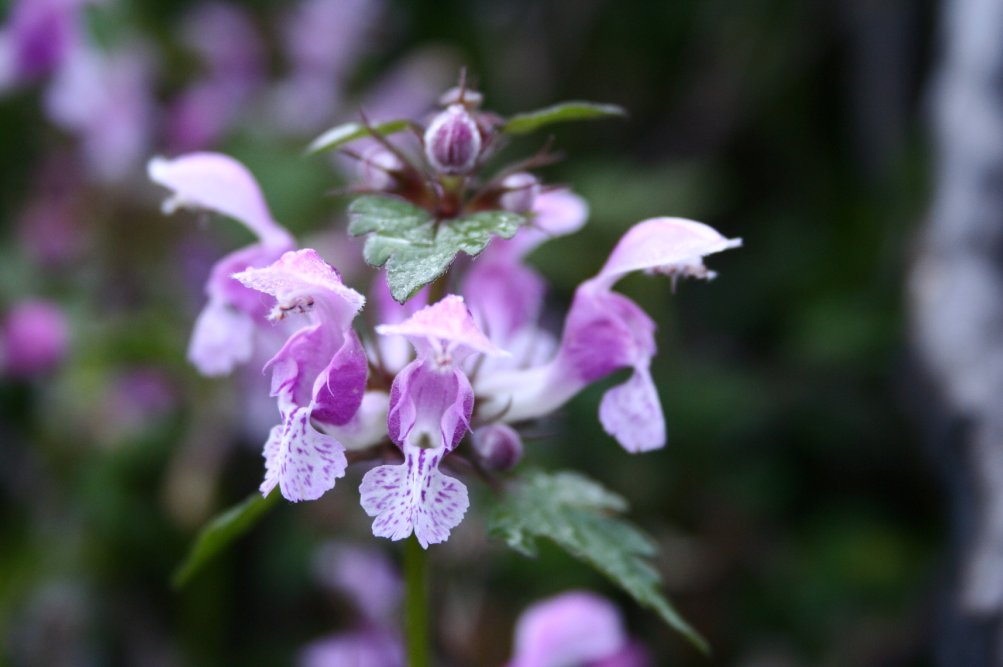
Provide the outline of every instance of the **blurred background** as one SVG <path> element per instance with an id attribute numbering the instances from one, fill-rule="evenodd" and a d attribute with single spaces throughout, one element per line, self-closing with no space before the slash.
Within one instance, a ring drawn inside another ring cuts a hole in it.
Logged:
<path id="1" fill-rule="evenodd" d="M 558 325 L 576 284 L 595 273 L 622 232 L 642 218 L 671 214 L 705 221 L 746 246 L 709 260 L 721 276 L 711 284 L 630 277 L 620 286 L 660 324 L 654 371 L 670 432 L 665 450 L 627 456 L 596 423 L 598 400 L 618 376 L 581 394 L 526 447 L 528 464 L 581 470 L 629 498 L 634 520 L 658 540 L 667 594 L 714 648 L 710 661 L 587 568 L 553 548 L 531 562 L 484 538 L 484 493 L 445 547 L 432 550 L 435 642 L 443 665 L 500 665 L 509 657 L 515 618 L 532 601 L 572 588 L 589 588 L 615 601 L 654 665 L 731 665 L 742 667 L 984 665 L 999 663 L 1000 520 L 994 480 L 1002 429 L 992 424 L 1003 292 L 996 290 L 1003 140 L 998 141 L 1001 13 L 995 2 L 729 0 L 496 2 L 356 0 L 208 2 L 165 0 L 26 0 L 3 3 L 0 112 L 0 311 L 5 369 L 0 388 L 0 663 L 14 665 L 286 665 L 309 643 L 352 624 L 352 598 L 325 582 L 331 543 L 376 549 L 396 563 L 399 546 L 371 537 L 352 474 L 319 502 L 280 506 L 182 591 L 171 590 L 169 578 L 203 522 L 256 489 L 261 477 L 260 445 L 275 413 L 256 368 L 217 381 L 199 377 L 184 356 L 211 262 L 251 240 L 239 225 L 198 215 L 161 216 L 163 194 L 145 178 L 146 159 L 200 149 L 222 150 L 242 160 L 259 179 L 275 217 L 360 285 L 370 280 L 344 230 L 346 198 L 328 194 L 352 176 L 341 161 L 302 155 L 305 143 L 332 124 L 356 119 L 361 105 L 373 119 L 425 115 L 465 65 L 491 108 L 504 116 L 571 98 L 617 103 L 631 112 L 627 120 L 559 126 L 552 133 L 566 160 L 542 172 L 549 182 L 567 183 L 590 202 L 593 213 L 584 231 L 539 249 L 530 259 L 551 281 L 552 320 Z M 508 155 L 535 152 L 546 135 L 518 140 Z M 984 272 L 951 274 L 975 253 Z"/>

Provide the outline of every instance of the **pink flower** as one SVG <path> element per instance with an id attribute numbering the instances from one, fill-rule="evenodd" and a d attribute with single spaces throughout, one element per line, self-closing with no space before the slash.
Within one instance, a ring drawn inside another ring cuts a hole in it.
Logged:
<path id="1" fill-rule="evenodd" d="M 272 396 L 276 397 L 282 422 L 273 429 L 265 446 L 266 474 L 260 489 L 265 496 L 278 484 L 285 499 L 295 501 L 317 499 L 333 486 L 337 478 L 343 476 L 347 464 L 344 446 L 333 437 L 318 431 L 313 424 L 314 420 L 335 425 L 344 425 L 354 417 L 362 402 L 366 384 L 367 362 L 364 350 L 352 327 L 352 321 L 364 304 L 363 296 L 344 285 L 338 273 L 321 259 L 314 250 L 288 251 L 271 265 L 263 268 L 249 268 L 234 276 L 246 287 L 274 296 L 277 302 L 268 318 L 278 322 L 288 317 L 305 317 L 307 323 L 291 335 L 282 348 L 264 367 L 272 372 Z"/>
<path id="2" fill-rule="evenodd" d="M 237 219 L 258 236 L 258 242 L 227 255 L 215 264 L 206 285 L 208 302 L 198 317 L 188 350 L 189 359 L 204 375 L 215 376 L 229 374 L 235 365 L 246 362 L 252 354 L 256 326 L 265 323 L 267 308 L 257 292 L 242 285 L 231 276 L 247 268 L 268 266 L 296 244 L 291 235 L 274 221 L 254 178 L 242 164 L 227 156 L 215 153 L 194 153 L 171 159 L 155 157 L 147 164 L 150 179 L 172 190 L 173 194 L 162 205 L 166 214 L 181 208 L 205 209 Z"/>
<path id="3" fill-rule="evenodd" d="M 516 626 L 513 658 L 507 667 L 599 667 L 603 666 L 632 667 L 645 667 L 649 664 L 643 650 L 630 643 L 623 628 L 618 610 L 608 601 L 587 591 L 571 591 L 539 602 L 528 608 L 520 617 Z"/>
<path id="4" fill-rule="evenodd" d="M 446 540 L 452 528 L 459 524 L 469 504 L 466 487 L 460 482 L 439 472 L 438 467 L 442 460 L 459 442 L 467 431 L 474 401 L 473 389 L 459 364 L 471 354 L 499 355 L 504 353 L 492 344 L 476 326 L 461 297 L 452 295 L 417 312 L 401 324 L 377 326 L 379 335 L 404 335 L 416 349 L 418 357 L 397 374 L 391 389 L 388 429 L 391 440 L 403 451 L 404 464 L 379 466 L 366 473 L 360 488 L 362 505 L 369 516 L 374 516 L 373 535 L 399 540 L 414 533 L 423 547 Z"/>
<path id="5" fill-rule="evenodd" d="M 740 239 L 727 239 L 705 224 L 677 218 L 655 218 L 637 224 L 623 236 L 599 274 L 579 285 L 566 321 L 559 351 L 549 362 L 529 368 L 478 376 L 477 393 L 487 399 L 484 407 L 485 415 L 495 411 L 511 422 L 542 416 L 555 410 L 586 386 L 622 368 L 630 368 L 634 372 L 625 383 L 606 391 L 598 413 L 604 428 L 629 452 L 641 452 L 662 447 L 665 442 L 665 424 L 658 395 L 650 375 L 650 363 L 656 351 L 654 336 L 655 324 L 639 306 L 626 297 L 612 291 L 613 285 L 627 273 L 638 270 L 668 275 L 676 279 L 682 276 L 710 279 L 715 275 L 704 267 L 701 257 L 740 245 Z"/>

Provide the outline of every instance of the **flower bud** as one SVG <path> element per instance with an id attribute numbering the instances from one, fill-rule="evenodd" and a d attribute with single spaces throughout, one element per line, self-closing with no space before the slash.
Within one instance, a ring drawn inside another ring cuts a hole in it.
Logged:
<path id="1" fill-rule="evenodd" d="M 527 213 L 532 210 L 539 188 L 537 179 L 531 174 L 524 172 L 519 172 L 510 175 L 503 179 L 501 186 L 505 189 L 505 193 L 500 197 L 500 204 L 503 209 L 517 213 Z"/>
<path id="2" fill-rule="evenodd" d="M 474 430 L 472 438 L 473 447 L 487 468 L 495 470 L 508 470 L 514 467 L 522 457 L 523 448 L 520 436 L 512 427 L 502 423 L 496 423 Z"/>
<path id="3" fill-rule="evenodd" d="M 392 187 L 395 182 L 392 172 L 401 170 L 404 166 L 398 157 L 382 146 L 375 145 L 363 152 L 362 159 L 358 164 L 358 173 L 361 181 L 364 186 L 373 190 L 386 190 Z"/>
<path id="4" fill-rule="evenodd" d="M 481 137 L 479 129 L 475 121 L 462 105 L 454 104 L 438 115 L 429 126 L 424 136 L 426 158 L 436 171 L 446 174 L 463 174 L 469 172 L 475 165 L 481 149 Z"/>

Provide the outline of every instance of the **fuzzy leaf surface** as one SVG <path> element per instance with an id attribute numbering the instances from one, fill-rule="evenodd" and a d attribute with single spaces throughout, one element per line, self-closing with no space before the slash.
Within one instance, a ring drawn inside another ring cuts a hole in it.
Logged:
<path id="1" fill-rule="evenodd" d="M 356 122 L 349 122 L 329 129 L 313 140 L 307 148 L 307 154 L 315 154 L 336 149 L 351 142 L 365 137 L 372 136 L 373 132 L 363 124 Z M 371 126 L 373 131 L 382 136 L 387 136 L 408 129 L 411 124 L 409 120 L 393 120 Z"/>
<path id="2" fill-rule="evenodd" d="M 460 251 L 472 256 L 483 252 L 493 236 L 511 238 L 525 220 L 523 216 L 505 211 L 483 211 L 459 218 L 436 221 L 431 213 L 406 201 L 392 197 L 368 195 L 356 199 L 349 208 L 350 216 L 349 233 L 355 236 L 368 234 L 363 251 L 365 261 L 374 267 L 385 266 L 388 284 L 392 295 L 398 302 L 403 303 L 421 288 L 446 272 Z"/>
<path id="3" fill-rule="evenodd" d="M 515 115 L 508 119 L 501 129 L 510 134 L 528 134 L 550 124 L 575 121 L 627 116 L 626 110 L 619 106 L 611 104 L 605 104 L 581 101 L 572 101 L 558 104 L 530 112 Z"/>
<path id="4" fill-rule="evenodd" d="M 640 604 L 654 611 L 670 626 L 682 634 L 704 652 L 708 650 L 706 642 L 678 613 L 662 593 L 660 576 L 648 561 L 658 554 L 653 541 L 632 524 L 616 516 L 627 510 L 626 500 L 589 478 L 570 472 L 548 473 L 533 471 L 524 476 L 516 488 L 492 512 L 489 522 L 489 535 L 503 540 L 513 549 L 529 557 L 536 556 L 539 537 L 550 540 L 574 557 L 592 566 L 629 594 Z"/>
<path id="5" fill-rule="evenodd" d="M 176 588 L 181 588 L 211 560 L 256 524 L 276 503 L 281 494 L 273 491 L 267 498 L 256 492 L 246 499 L 222 512 L 208 522 L 201 531 L 185 559 L 172 575 L 172 585 Z"/>

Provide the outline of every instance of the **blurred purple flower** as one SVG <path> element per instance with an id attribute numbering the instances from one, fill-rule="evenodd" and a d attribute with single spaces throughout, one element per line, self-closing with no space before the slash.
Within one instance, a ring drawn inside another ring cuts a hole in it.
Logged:
<path id="1" fill-rule="evenodd" d="M 376 20 L 383 10 L 383 2 L 370 0 L 302 0 L 288 16 L 283 26 L 283 43 L 290 66 L 290 73 L 277 87 L 274 99 L 276 116 L 284 129 L 296 133 L 316 131 L 331 121 L 339 101 L 339 91 L 344 89 L 348 73 L 371 39 Z"/>
<path id="2" fill-rule="evenodd" d="M 188 350 L 188 359 L 205 375 L 215 376 L 229 374 L 236 365 L 247 361 L 253 353 L 256 327 L 265 323 L 268 309 L 258 292 L 233 279 L 233 274 L 248 268 L 267 266 L 296 245 L 292 236 L 273 219 L 255 178 L 242 164 L 227 156 L 215 153 L 193 153 L 173 159 L 153 158 L 147 166 L 150 179 L 174 192 L 162 205 L 168 214 L 181 207 L 204 209 L 232 217 L 242 223 L 258 237 L 257 242 L 229 254 L 215 264 L 206 283 L 207 303 L 197 319 Z"/>
<path id="3" fill-rule="evenodd" d="M 571 591 L 544 600 L 533 605 L 523 612 L 517 622 L 514 643 L 514 657 L 507 667 L 645 667 L 649 664 L 645 652 L 639 646 L 629 643 L 618 611 L 612 603 L 587 591 Z"/>
<path id="4" fill-rule="evenodd" d="M 402 582 L 398 570 L 382 551 L 372 548 L 329 542 L 321 547 L 315 555 L 314 566 L 319 580 L 330 589 L 348 596 L 367 623 L 389 627 L 396 621 L 395 614 L 403 594 Z"/>
<path id="5" fill-rule="evenodd" d="M 397 636 L 387 631 L 375 628 L 365 628 L 360 630 L 336 634 L 313 642 L 305 647 L 300 654 L 297 663 L 298 667 L 404 667 L 405 661 L 402 643 Z"/>
<path id="6" fill-rule="evenodd" d="M 206 148 L 214 144 L 229 127 L 257 89 L 264 83 L 265 66 L 263 44 L 252 20 L 244 10 L 236 6 L 218 2 L 197 6 L 185 19 L 182 31 L 183 42 L 202 60 L 204 74 L 182 93 L 169 110 L 166 130 L 168 144 L 176 153 Z"/>
<path id="7" fill-rule="evenodd" d="M 14 0 L 7 22 L 0 31 L 0 89 L 26 81 L 33 80 L 55 71 L 68 57 L 74 44 L 79 41 L 79 9 L 88 0 Z"/>
<path id="8" fill-rule="evenodd" d="M 58 71 L 45 95 L 45 110 L 52 122 L 78 138 L 87 172 L 96 180 L 106 182 L 120 181 L 135 173 L 139 164 L 149 153 L 156 112 L 151 91 L 152 60 L 145 48 L 135 44 L 110 52 L 99 51 L 95 46 L 81 42 L 75 46 Z"/>
<path id="9" fill-rule="evenodd" d="M 42 300 L 25 300 L 14 305 L 7 313 L 2 330 L 3 369 L 11 376 L 28 377 L 49 372 L 58 366 L 65 358 L 69 350 L 70 332 L 67 320 L 60 308 L 53 303 Z"/>

